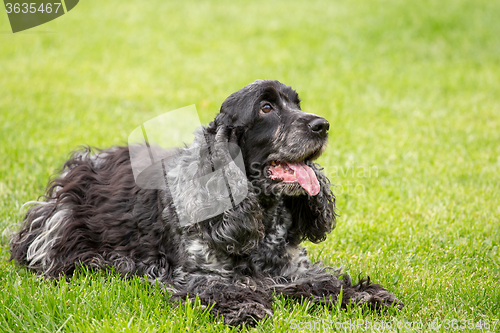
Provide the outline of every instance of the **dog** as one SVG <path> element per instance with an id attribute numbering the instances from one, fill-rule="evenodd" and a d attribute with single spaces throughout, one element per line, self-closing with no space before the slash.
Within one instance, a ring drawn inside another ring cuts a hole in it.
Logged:
<path id="1" fill-rule="evenodd" d="M 27 211 L 21 230 L 11 239 L 11 259 L 50 278 L 69 277 L 81 266 L 102 269 L 113 268 L 124 277 L 135 275 L 169 288 L 174 299 L 198 298 L 202 304 L 211 307 L 211 312 L 222 317 L 225 323 L 232 326 L 251 325 L 273 315 L 271 303 L 274 294 L 329 306 L 333 304 L 364 306 L 375 309 L 402 308 L 403 304 L 392 294 L 378 284 L 372 284 L 368 278 L 354 285 L 347 273 L 311 261 L 301 243 L 306 240 L 317 243 L 325 240 L 336 224 L 335 199 L 329 180 L 315 161 L 326 149 L 330 124 L 326 119 L 301 110 L 299 96 L 292 88 L 277 81 L 259 80 L 230 95 L 222 104 L 220 111 L 212 122 L 198 130 L 191 145 L 171 150 L 162 161 L 163 172 L 168 172 L 170 185 L 155 189 L 141 187 L 137 184 L 131 164 L 131 146 L 124 146 L 95 151 L 88 148 L 74 152 L 64 165 L 59 176 L 50 183 L 43 202 L 38 202 Z M 231 206 L 206 218 L 206 201 L 214 197 L 207 184 L 214 183 L 234 189 L 243 188 L 243 196 L 231 197 Z M 214 178 L 214 166 L 226 166 L 224 177 Z M 242 157 L 242 166 L 231 163 L 239 153 Z"/>

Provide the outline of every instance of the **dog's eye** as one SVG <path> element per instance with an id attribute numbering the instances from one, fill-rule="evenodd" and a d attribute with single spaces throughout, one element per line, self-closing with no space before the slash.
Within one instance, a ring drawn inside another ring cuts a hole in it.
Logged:
<path id="1" fill-rule="evenodd" d="M 272 109 L 272 108 L 270 104 L 265 104 L 261 109 L 262 112 L 264 113 L 268 113 L 273 110 Z"/>

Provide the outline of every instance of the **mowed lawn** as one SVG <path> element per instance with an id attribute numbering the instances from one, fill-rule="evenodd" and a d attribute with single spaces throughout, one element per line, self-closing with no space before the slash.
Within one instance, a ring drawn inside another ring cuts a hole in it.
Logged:
<path id="1" fill-rule="evenodd" d="M 367 276 L 394 292 L 407 306 L 400 312 L 375 313 L 361 309 L 331 310 L 276 298 L 273 318 L 249 330 L 264 332 L 342 330 L 341 324 L 356 323 L 356 330 L 381 328 L 386 331 L 405 331 L 404 325 L 427 331 L 431 323 L 442 325 L 437 331 L 500 331 L 500 295 L 500 2 L 488 0 L 406 1 L 391 0 L 283 1 L 81 1 L 70 13 L 47 24 L 12 35 L 6 14 L 0 12 L 0 332 L 217 332 L 232 331 L 193 302 L 179 307 L 158 289 L 138 279 L 122 280 L 112 274 L 86 272 L 55 284 L 9 262 L 9 237 L 23 216 L 22 204 L 41 195 L 48 181 L 72 150 L 83 144 L 100 147 L 126 143 L 129 133 L 143 122 L 168 111 L 195 103 L 203 124 L 213 119 L 226 96 L 257 79 L 277 79 L 295 88 L 301 96 L 303 109 L 327 118 L 331 123 L 328 149 L 319 161 L 336 187 L 339 223 L 324 243 L 305 244 L 314 260 L 345 268 L 354 278 Z"/>

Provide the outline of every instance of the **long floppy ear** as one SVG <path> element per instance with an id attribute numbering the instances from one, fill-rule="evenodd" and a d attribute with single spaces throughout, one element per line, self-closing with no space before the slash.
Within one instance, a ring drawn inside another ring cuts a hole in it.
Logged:
<path id="1" fill-rule="evenodd" d="M 202 234 L 203 239 L 207 242 L 210 248 L 230 254 L 237 255 L 249 254 L 259 243 L 264 238 L 264 226 L 262 222 L 263 214 L 255 194 L 250 192 L 247 197 L 234 208 L 226 211 L 221 215 L 203 222 L 198 225 Z"/>
<path id="2" fill-rule="evenodd" d="M 210 165 L 215 170 L 222 170 L 222 176 L 216 174 L 217 179 L 210 179 L 207 184 L 221 183 L 227 190 L 230 197 L 232 208 L 226 209 L 223 213 L 196 224 L 197 229 L 208 244 L 213 249 L 235 255 L 240 255 L 248 253 L 255 248 L 264 236 L 263 214 L 256 194 L 246 176 L 243 163 L 238 163 L 237 158 L 241 151 L 237 145 L 241 135 L 241 129 L 232 127 L 226 125 L 227 118 L 223 115 L 219 114 L 216 118 L 206 129 L 205 138 L 209 147 L 207 156 L 202 156 L 202 159 L 209 158 L 209 162 L 203 164 Z M 208 188 L 204 188 L 209 192 L 212 191 Z"/>
<path id="3" fill-rule="evenodd" d="M 308 162 L 307 164 L 313 169 L 319 182 L 321 187 L 320 192 L 315 196 L 305 195 L 285 197 L 285 205 L 291 210 L 293 222 L 298 229 L 301 236 L 302 240 L 310 240 L 311 242 L 318 243 L 326 239 L 327 235 L 335 228 L 336 223 L 335 202 L 335 197 L 332 192 L 330 186 L 330 181 L 322 171 L 322 169 L 317 163 Z"/>

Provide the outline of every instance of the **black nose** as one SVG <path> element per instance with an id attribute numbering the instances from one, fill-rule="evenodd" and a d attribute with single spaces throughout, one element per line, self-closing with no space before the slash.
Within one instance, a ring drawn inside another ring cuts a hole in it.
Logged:
<path id="1" fill-rule="evenodd" d="M 322 118 L 316 118 L 311 121 L 308 124 L 309 129 L 314 133 L 318 134 L 323 137 L 326 137 L 329 127 L 329 123 L 326 119 Z"/>

